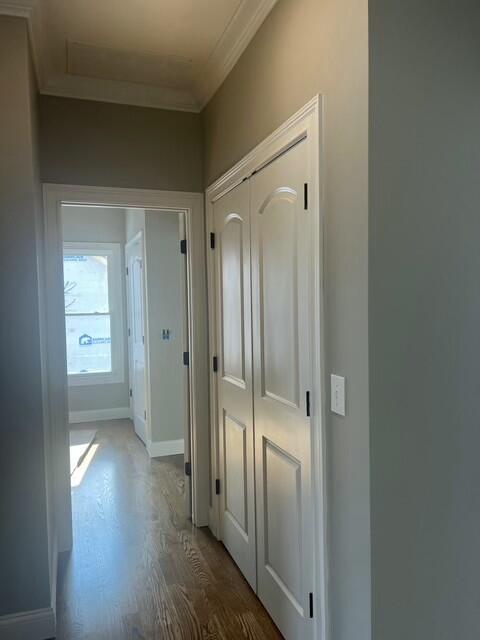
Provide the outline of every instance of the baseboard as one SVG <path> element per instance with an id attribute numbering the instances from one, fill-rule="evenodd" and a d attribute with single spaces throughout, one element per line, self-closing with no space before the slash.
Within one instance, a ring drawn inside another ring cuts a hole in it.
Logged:
<path id="1" fill-rule="evenodd" d="M 148 441 L 147 446 L 147 451 L 150 457 L 161 457 L 171 455 L 180 454 L 184 454 L 184 441 L 182 438 L 177 440 L 163 441 L 158 441 L 154 442 Z"/>
<path id="2" fill-rule="evenodd" d="M 69 423 L 72 424 L 87 422 L 94 422 L 106 420 L 131 418 L 131 412 L 129 407 L 121 407 L 119 408 L 114 408 L 97 410 L 81 411 L 73 411 L 69 412 Z"/>
<path id="3" fill-rule="evenodd" d="M 51 607 L 53 611 L 55 620 L 56 622 L 56 606 L 57 594 L 58 572 L 58 548 L 57 537 L 55 533 L 54 542 L 52 548 L 52 552 L 50 572 L 50 585 L 51 603 Z"/>
<path id="4" fill-rule="evenodd" d="M 52 607 L 31 611 L 8 615 L 0 617 L 0 638 L 3 640 L 47 640 L 56 636 L 56 627 L 55 614 Z"/>

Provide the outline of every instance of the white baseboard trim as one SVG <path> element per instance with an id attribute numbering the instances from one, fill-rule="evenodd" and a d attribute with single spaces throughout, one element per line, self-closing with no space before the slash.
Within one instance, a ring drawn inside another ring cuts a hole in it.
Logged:
<path id="1" fill-rule="evenodd" d="M 158 441 L 154 442 L 148 441 L 147 446 L 147 451 L 150 457 L 161 457 L 171 455 L 180 454 L 184 453 L 184 439 L 177 439 L 179 440 L 162 441 Z"/>
<path id="2" fill-rule="evenodd" d="M 55 620 L 56 620 L 56 612 L 57 590 L 58 568 L 58 548 L 57 535 L 55 531 L 54 537 L 54 541 L 52 547 L 52 552 L 50 572 L 50 585 L 51 603 L 51 607 L 53 611 Z"/>
<path id="3" fill-rule="evenodd" d="M 131 418 L 131 412 L 129 407 L 121 407 L 119 408 L 114 408 L 97 410 L 81 411 L 73 411 L 69 412 L 69 423 L 72 424 L 87 422 L 95 422 L 105 420 L 120 419 Z"/>
<path id="4" fill-rule="evenodd" d="M 56 636 L 56 625 L 55 614 L 51 606 L 48 608 L 8 615 L 0 617 L 0 637 L 4 640 L 47 640 Z"/>

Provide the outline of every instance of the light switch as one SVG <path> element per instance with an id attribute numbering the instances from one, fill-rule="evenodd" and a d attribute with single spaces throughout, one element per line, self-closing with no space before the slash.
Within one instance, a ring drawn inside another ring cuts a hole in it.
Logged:
<path id="1" fill-rule="evenodd" d="M 166 341 L 170 340 L 170 329 L 162 329 L 162 340 Z"/>
<path id="2" fill-rule="evenodd" d="M 341 416 L 345 416 L 345 378 L 335 374 L 331 374 L 331 411 Z"/>

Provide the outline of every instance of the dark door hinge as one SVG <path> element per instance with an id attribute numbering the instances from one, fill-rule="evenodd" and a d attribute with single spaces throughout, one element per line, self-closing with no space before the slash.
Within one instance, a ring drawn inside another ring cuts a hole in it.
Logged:
<path id="1" fill-rule="evenodd" d="M 313 606 L 313 593 L 310 592 L 309 595 L 309 617 L 312 618 L 314 617 Z"/>
<path id="2" fill-rule="evenodd" d="M 129 274 L 129 270 L 127 266 L 126 268 L 126 274 L 128 277 Z"/>
<path id="3" fill-rule="evenodd" d="M 187 241 L 186 239 L 182 239 L 180 242 L 180 251 L 182 254 L 186 254 L 187 252 Z"/>
<path id="4" fill-rule="evenodd" d="M 187 351 L 185 352 L 183 352 L 183 363 L 185 366 L 189 366 L 189 352 Z"/>
<path id="5" fill-rule="evenodd" d="M 217 356 L 213 356 L 213 372 L 217 372 L 218 370 L 218 360 Z"/>
<path id="6" fill-rule="evenodd" d="M 147 413 L 145 409 L 144 413 L 144 417 L 146 421 L 147 415 Z"/>
<path id="7" fill-rule="evenodd" d="M 130 387 L 129 392 L 129 396 L 132 397 L 133 393 L 132 394 L 132 390 Z"/>
<path id="8" fill-rule="evenodd" d="M 220 495 L 220 479 L 216 479 L 215 482 L 215 491 L 216 495 Z"/>
<path id="9" fill-rule="evenodd" d="M 306 391 L 306 413 L 307 417 L 310 417 L 310 391 Z"/>
<path id="10" fill-rule="evenodd" d="M 307 210 L 308 208 L 308 183 L 304 183 L 304 209 Z"/>
<path id="11" fill-rule="evenodd" d="M 215 249 L 215 233 L 211 232 L 210 235 L 210 247 L 211 249 Z"/>
<path id="12" fill-rule="evenodd" d="M 128 337 L 132 336 L 131 335 L 131 330 L 132 329 L 128 328 Z"/>
<path id="13" fill-rule="evenodd" d="M 191 462 L 185 462 L 185 475 L 190 477 L 191 475 Z"/>

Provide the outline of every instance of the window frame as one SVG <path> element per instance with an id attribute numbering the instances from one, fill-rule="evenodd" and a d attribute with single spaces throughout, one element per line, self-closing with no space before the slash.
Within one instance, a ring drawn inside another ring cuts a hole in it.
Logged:
<path id="1" fill-rule="evenodd" d="M 107 275 L 108 283 L 108 313 L 99 315 L 110 315 L 111 351 L 111 371 L 105 372 L 94 372 L 69 374 L 67 369 L 68 386 L 89 386 L 101 384 L 119 384 L 125 381 L 124 353 L 125 343 L 124 312 L 121 261 L 121 244 L 117 243 L 70 241 L 63 243 L 63 255 L 106 255 L 108 259 Z M 97 315 L 88 313 L 82 314 L 69 314 L 65 311 L 65 318 L 69 315 Z"/>

